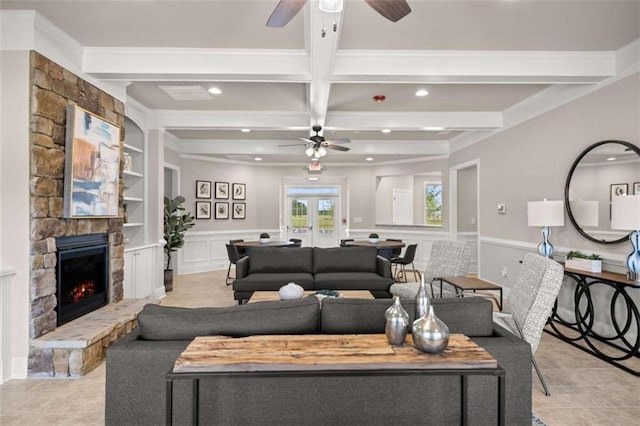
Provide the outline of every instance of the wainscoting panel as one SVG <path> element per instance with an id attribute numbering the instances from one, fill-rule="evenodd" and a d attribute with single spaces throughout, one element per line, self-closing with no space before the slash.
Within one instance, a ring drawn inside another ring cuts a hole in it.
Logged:
<path id="1" fill-rule="evenodd" d="M 10 325 L 11 321 L 10 296 L 10 289 L 15 275 L 15 271 L 8 271 L 0 270 L 0 385 L 11 378 L 11 333 Z"/>

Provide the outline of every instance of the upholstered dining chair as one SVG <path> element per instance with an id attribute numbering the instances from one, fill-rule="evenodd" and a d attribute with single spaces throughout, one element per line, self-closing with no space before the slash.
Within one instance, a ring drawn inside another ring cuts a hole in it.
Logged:
<path id="1" fill-rule="evenodd" d="M 468 243 L 458 241 L 442 240 L 438 240 L 433 242 L 428 263 L 423 275 L 425 283 L 430 283 L 432 296 L 434 298 L 433 283 L 434 279 L 438 277 L 451 276 L 467 276 L 471 255 L 470 247 Z M 395 283 L 390 288 L 391 294 L 406 299 L 415 299 L 419 287 L 419 283 Z"/>
<path id="2" fill-rule="evenodd" d="M 403 282 L 407 283 L 407 272 L 413 272 L 415 281 L 419 282 L 421 277 L 420 272 L 416 269 L 414 264 L 415 256 L 417 248 L 417 244 L 410 244 L 405 251 L 404 256 L 400 257 L 394 257 L 389 260 L 394 268 L 394 272 L 393 277 L 396 282 L 400 282 L 400 277 L 403 277 Z M 405 268 L 409 265 L 411 265 L 411 269 Z"/>
<path id="3" fill-rule="evenodd" d="M 246 249 L 244 248 L 236 247 L 237 250 L 240 257 L 246 256 L 247 254 Z M 231 239 L 233 240 L 229 240 L 229 244 L 234 245 L 237 243 L 240 243 L 246 241 L 243 239 Z"/>
<path id="4" fill-rule="evenodd" d="M 230 276 L 231 266 L 236 264 L 236 263 L 242 256 L 239 254 L 237 246 L 234 244 L 226 244 L 226 246 L 229 262 L 228 270 L 226 276 L 225 281 L 226 285 L 232 284 L 235 278 Z"/>
<path id="5" fill-rule="evenodd" d="M 342 247 L 346 247 L 349 245 L 346 243 L 354 241 L 354 239 L 341 239 L 340 242 L 340 246 Z"/>
<path id="6" fill-rule="evenodd" d="M 402 248 L 393 248 L 391 252 L 391 259 L 398 258 L 399 258 L 402 252 Z M 397 242 L 402 242 L 402 240 L 401 239 L 397 239 L 387 238 L 386 241 Z"/>
<path id="7" fill-rule="evenodd" d="M 296 248 L 297 247 L 301 247 L 302 245 L 302 241 L 301 239 L 291 238 L 289 240 L 292 244 L 286 247 Z"/>
<path id="8" fill-rule="evenodd" d="M 543 329 L 547 322 L 563 281 L 564 273 L 563 267 L 558 263 L 552 260 L 533 253 L 525 255 L 519 275 L 505 302 L 503 312 L 493 312 L 494 322 L 518 335 L 531 345 L 532 357 L 532 363 L 544 389 L 546 395 L 550 396 L 549 391 L 534 357 L 542 335 Z"/>

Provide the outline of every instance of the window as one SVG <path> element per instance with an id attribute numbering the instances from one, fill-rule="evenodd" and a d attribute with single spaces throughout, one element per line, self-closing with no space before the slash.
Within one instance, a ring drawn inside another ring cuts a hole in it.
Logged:
<path id="1" fill-rule="evenodd" d="M 433 183 L 425 182 L 424 186 L 425 204 L 425 224 L 428 226 L 442 226 L 442 183 Z"/>

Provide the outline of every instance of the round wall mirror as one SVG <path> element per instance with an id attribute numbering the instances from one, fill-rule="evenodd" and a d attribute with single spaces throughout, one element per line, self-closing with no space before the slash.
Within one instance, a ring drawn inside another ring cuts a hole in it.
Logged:
<path id="1" fill-rule="evenodd" d="M 628 237 L 628 233 L 612 230 L 610 225 L 611 217 L 611 201 L 613 196 L 628 194 L 640 194 L 640 148 L 628 142 L 615 140 L 605 140 L 594 144 L 583 151 L 577 158 L 571 167 L 565 185 L 565 206 L 570 220 L 581 235 L 594 242 L 604 244 L 614 244 L 626 241 Z"/>

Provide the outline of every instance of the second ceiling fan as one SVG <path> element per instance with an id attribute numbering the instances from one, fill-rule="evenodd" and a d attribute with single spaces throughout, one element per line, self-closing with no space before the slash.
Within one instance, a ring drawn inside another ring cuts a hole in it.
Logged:
<path id="1" fill-rule="evenodd" d="M 326 155 L 328 149 L 340 151 L 349 151 L 350 148 L 341 145 L 352 142 L 346 138 L 327 140 L 318 133 L 323 129 L 320 125 L 315 125 L 311 128 L 316 134 L 307 138 L 297 138 L 305 142 L 305 144 L 296 144 L 278 145 L 281 146 L 307 146 L 307 150 L 305 152 L 307 156 L 318 159 Z"/>
<path id="2" fill-rule="evenodd" d="M 411 12 L 411 8 L 405 0 L 364 0 L 370 6 L 381 15 L 392 22 L 396 22 Z M 283 27 L 299 12 L 302 7 L 306 4 L 307 0 L 280 0 L 276 7 L 269 18 L 266 25 L 269 27 Z"/>

